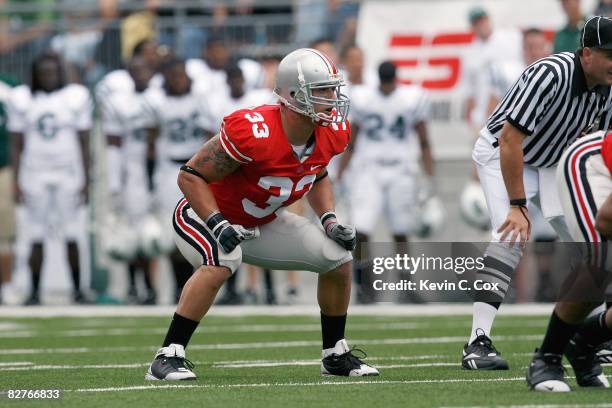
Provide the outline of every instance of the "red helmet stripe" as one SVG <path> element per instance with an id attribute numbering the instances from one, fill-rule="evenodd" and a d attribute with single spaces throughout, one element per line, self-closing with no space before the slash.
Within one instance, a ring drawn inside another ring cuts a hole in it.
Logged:
<path id="1" fill-rule="evenodd" d="M 322 52 L 313 49 L 314 52 L 322 58 L 332 73 L 332 74 L 336 74 L 338 73 L 337 69 L 335 65 L 328 56 L 327 56 Z"/>

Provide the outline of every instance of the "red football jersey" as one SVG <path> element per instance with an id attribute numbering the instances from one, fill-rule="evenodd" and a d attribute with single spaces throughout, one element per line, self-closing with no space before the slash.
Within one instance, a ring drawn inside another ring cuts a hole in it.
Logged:
<path id="1" fill-rule="evenodd" d="M 608 131 L 604 138 L 602 146 L 602 151 L 601 149 L 603 159 L 611 175 L 612 175 L 612 131 Z"/>
<path id="2" fill-rule="evenodd" d="M 228 155 L 242 164 L 237 170 L 223 179 L 209 184 L 212 190 L 221 212 L 230 222 L 248 227 L 252 227 L 265 224 L 275 219 L 277 211 L 292 204 L 306 194 L 311 188 L 317 175 L 329 162 L 332 157 L 344 151 L 350 138 L 350 125 L 346 122 L 324 126 L 316 126 L 314 132 L 314 147 L 312 153 L 301 161 L 297 157 L 282 127 L 280 109 L 280 105 L 265 105 L 250 109 L 241 109 L 225 117 L 220 132 L 221 143 Z"/>

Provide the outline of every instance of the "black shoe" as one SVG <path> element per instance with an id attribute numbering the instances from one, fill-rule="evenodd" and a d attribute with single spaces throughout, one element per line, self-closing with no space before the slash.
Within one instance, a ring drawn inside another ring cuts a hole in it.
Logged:
<path id="1" fill-rule="evenodd" d="M 508 362 L 500 356 L 500 354 L 493 345 L 491 339 L 482 333 L 470 344 L 466 343 L 463 350 L 462 365 L 463 369 L 476 370 L 508 370 Z"/>
<path id="2" fill-rule="evenodd" d="M 596 355 L 599 362 L 604 364 L 608 363 L 612 363 L 612 340 L 611 340 L 600 344 L 600 345 L 596 347 Z"/>
<path id="3" fill-rule="evenodd" d="M 365 353 L 361 350 L 357 349 L 349 349 L 348 345 L 345 339 L 338 341 L 333 349 L 323 350 L 322 355 L 321 374 L 325 376 L 378 376 L 380 372 L 376 368 L 368 365 L 363 362 L 359 358 L 352 354 L 353 351 L 359 351 L 366 357 Z"/>
<path id="4" fill-rule="evenodd" d="M 41 304 L 40 301 L 38 293 L 32 293 L 29 297 L 24 303 L 24 306 L 30 306 L 39 305 Z"/>
<path id="5" fill-rule="evenodd" d="M 156 291 L 154 290 L 148 290 L 147 295 L 140 303 L 142 305 L 155 305 L 156 303 L 157 296 L 156 295 Z"/>
<path id="6" fill-rule="evenodd" d="M 266 304 L 269 305 L 275 305 L 279 302 L 277 302 L 276 297 L 273 291 L 268 291 L 266 294 Z"/>
<path id="7" fill-rule="evenodd" d="M 242 304 L 242 297 L 237 292 L 233 291 L 228 291 L 226 290 L 224 294 L 216 303 L 219 305 L 237 305 Z"/>
<path id="8" fill-rule="evenodd" d="M 580 334 L 576 334 L 570 341 L 565 351 L 565 355 L 572 366 L 573 367 L 578 385 L 585 387 L 594 387 L 609 388 L 610 386 L 596 355 L 597 351 L 595 347 L 591 346 L 584 340 Z"/>
<path id="9" fill-rule="evenodd" d="M 169 381 L 190 380 L 194 380 L 198 377 L 191 371 L 194 367 L 193 363 L 185 358 L 185 350 L 183 346 L 178 344 L 171 344 L 167 347 L 163 347 L 158 351 L 145 376 L 145 380 L 165 380 Z"/>
<path id="10" fill-rule="evenodd" d="M 535 391 L 552 392 L 565 392 L 572 391 L 564 379 L 564 368 L 562 364 L 562 355 L 549 353 L 543 354 L 536 348 L 532 361 L 528 367 L 526 380 L 530 388 Z"/>
<path id="11" fill-rule="evenodd" d="M 127 299 L 127 303 L 132 305 L 141 303 L 139 301 L 139 300 L 136 288 L 134 287 L 130 287 L 128 291 Z"/>
<path id="12" fill-rule="evenodd" d="M 84 295 L 80 290 L 73 292 L 73 302 L 77 304 L 88 304 L 90 303 Z"/>

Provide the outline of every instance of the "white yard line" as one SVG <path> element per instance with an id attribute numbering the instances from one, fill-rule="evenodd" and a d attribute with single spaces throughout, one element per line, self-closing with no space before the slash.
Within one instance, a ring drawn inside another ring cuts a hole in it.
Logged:
<path id="1" fill-rule="evenodd" d="M 481 383 L 507 381 L 525 381 L 525 377 L 517 377 L 478 379 L 456 379 L 438 380 L 434 379 L 416 380 L 380 380 L 382 381 L 364 379 L 361 381 L 340 381 L 302 382 L 280 383 L 255 383 L 233 384 L 169 384 L 119 387 L 99 388 L 84 388 L 65 391 L 69 392 L 110 392 L 133 391 L 174 388 L 190 388 L 213 389 L 242 388 L 261 388 L 315 386 L 324 386 L 369 385 L 385 385 L 408 384 L 437 384 L 460 383 Z"/>
<path id="2" fill-rule="evenodd" d="M 402 361 L 407 360 L 420 360 L 435 359 L 448 358 L 450 355 L 415 355 L 411 356 L 393 356 L 375 357 L 369 356 L 367 360 L 378 361 L 394 361 L 398 360 Z M 279 359 L 275 360 L 263 360 L 234 360 L 216 361 L 212 361 L 209 363 L 218 364 L 246 364 L 269 363 L 283 363 L 292 361 L 315 362 L 320 362 L 320 359 L 296 360 Z"/>
<path id="3" fill-rule="evenodd" d="M 439 407 L 440 408 L 608 408 L 612 407 L 612 403 L 603 403 L 601 404 L 540 404 L 518 405 L 507 405 L 485 406 L 471 406 Z"/>
<path id="4" fill-rule="evenodd" d="M 58 370 L 81 369 L 107 369 L 130 368 L 147 367 L 151 363 L 137 363 L 133 364 L 108 364 L 86 365 L 34 365 L 30 366 L 18 367 L 0 367 L 0 371 L 19 371 L 42 370 Z"/>
<path id="5" fill-rule="evenodd" d="M 61 330 L 56 331 L 48 329 L 20 331 L 0 331 L 0 338 L 21 338 L 46 337 L 79 337 L 144 335 L 163 334 L 167 333 L 167 327 L 150 327 L 148 328 L 112 328 Z M 318 322 L 317 324 L 263 324 L 241 325 L 206 325 L 204 329 L 207 333 L 256 333 L 279 332 L 318 332 L 322 329 Z M 397 322 L 395 323 L 376 323 L 372 324 L 356 323 L 349 325 L 351 331 L 386 331 L 428 329 L 443 329 L 451 327 L 469 327 L 467 323 L 455 324 L 439 324 L 435 322 Z M 501 322 L 495 327 L 512 327 L 516 326 L 545 328 L 546 321 L 528 322 Z"/>
<path id="6" fill-rule="evenodd" d="M 94 317 L 125 316 L 154 316 L 171 317 L 175 310 L 176 306 L 104 306 L 100 305 L 82 306 L 51 306 L 46 305 L 29 307 L 13 306 L 2 306 L 2 317 L 52 317 L 71 316 Z M 348 312 L 352 315 L 385 316 L 444 316 L 471 315 L 473 311 L 472 305 L 464 303 L 448 304 L 402 305 L 382 303 L 375 305 L 351 305 Z M 242 317 L 246 315 L 277 316 L 309 315 L 316 316 L 320 313 L 319 308 L 314 302 L 310 305 L 272 306 L 212 306 L 209 316 L 231 316 Z M 553 308 L 554 304 L 522 304 L 518 305 L 505 305 L 499 310 L 499 315 L 522 316 L 549 315 Z"/>
<path id="7" fill-rule="evenodd" d="M 148 367 L 150 362 L 144 363 L 118 364 L 95 364 L 73 365 L 19 365 L 8 367 L 0 367 L 0 372 L 7 371 L 55 370 L 92 369 L 123 369 L 144 367 Z M 235 368 L 262 368 L 292 366 L 317 366 L 321 364 L 321 360 L 314 360 L 312 361 L 294 361 L 271 363 L 237 364 L 213 364 L 212 368 L 220 369 Z M 460 363 L 454 362 L 445 362 L 443 363 L 427 363 L 403 364 L 377 365 L 377 368 L 385 369 L 408 368 L 441 367 L 458 367 Z M 206 364 L 201 362 L 194 362 L 195 365 Z"/>
<path id="8" fill-rule="evenodd" d="M 69 348 L 10 348 L 0 349 L 0 354 L 34 354 L 57 353 L 87 353 L 116 352 L 125 352 L 149 350 L 156 350 L 156 347 L 146 346 L 139 347 L 135 346 L 127 346 L 125 347 L 91 347 Z M 311 341 L 260 342 L 244 343 L 190 344 L 189 350 L 225 350 L 248 349 L 285 348 L 320 346 L 321 342 L 317 340 Z M 465 336 L 448 336 L 446 337 L 397 338 L 391 339 L 349 339 L 349 343 L 353 345 L 394 345 L 417 344 L 439 344 L 456 343 L 463 344 L 465 341 Z M 495 337 L 496 342 L 513 341 L 522 341 L 527 340 L 532 341 L 541 340 L 542 334 L 535 334 L 533 335 L 499 336 Z"/>

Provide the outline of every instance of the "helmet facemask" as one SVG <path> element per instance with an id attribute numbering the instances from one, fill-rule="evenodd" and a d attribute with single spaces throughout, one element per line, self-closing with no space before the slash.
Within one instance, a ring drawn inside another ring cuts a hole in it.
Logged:
<path id="1" fill-rule="evenodd" d="M 289 98 L 284 98 L 275 89 L 275 93 L 281 102 L 294 111 L 303 115 L 310 117 L 314 123 L 325 126 L 331 123 L 340 123 L 346 121 L 350 104 L 349 98 L 341 92 L 341 87 L 345 85 L 344 81 L 341 74 L 330 74 L 328 80 L 308 83 L 305 82 L 304 76 L 301 71 L 301 64 L 298 63 L 298 78 L 299 84 L 297 90 L 291 90 Z M 313 95 L 313 90 L 333 88 L 335 97 L 331 98 Z M 323 106 L 329 109 L 316 113 L 315 105 Z"/>

